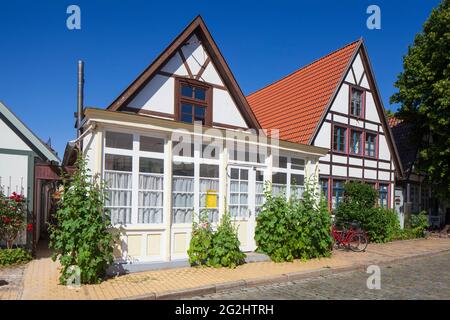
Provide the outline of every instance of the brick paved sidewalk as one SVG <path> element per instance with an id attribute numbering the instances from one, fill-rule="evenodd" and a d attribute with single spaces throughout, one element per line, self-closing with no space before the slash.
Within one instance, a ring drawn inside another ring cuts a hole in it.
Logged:
<path id="1" fill-rule="evenodd" d="M 369 264 L 380 264 L 413 257 L 441 252 L 450 251 L 450 239 L 431 238 L 418 240 L 398 241 L 386 244 L 370 244 L 366 253 L 357 253 L 335 250 L 331 258 L 316 259 L 305 262 L 297 261 L 289 263 L 258 262 L 246 264 L 235 269 L 219 268 L 181 268 L 134 273 L 110 279 L 98 285 L 85 285 L 78 289 L 71 289 L 58 284 L 58 264 L 51 261 L 47 254 L 29 263 L 25 272 L 22 299 L 112 299 L 137 297 L 156 298 L 174 298 L 176 293 L 185 290 L 181 297 L 188 291 L 192 294 L 206 294 L 235 286 L 249 286 L 304 277 L 319 272 L 326 272 L 331 273 L 363 266 Z M 196 291 L 191 290 L 195 288 L 200 288 Z"/>
<path id="2" fill-rule="evenodd" d="M 23 281 L 24 273 L 26 266 L 24 265 L 20 265 L 18 266 L 4 267 L 0 267 L 0 300 L 14 300 L 19 299 L 23 289 Z"/>

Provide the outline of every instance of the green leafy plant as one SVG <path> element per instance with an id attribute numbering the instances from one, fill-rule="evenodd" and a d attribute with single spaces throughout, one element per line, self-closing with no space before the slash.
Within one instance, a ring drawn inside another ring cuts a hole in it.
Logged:
<path id="1" fill-rule="evenodd" d="M 194 217 L 192 225 L 192 231 L 190 243 L 189 248 L 187 252 L 189 257 L 189 263 L 193 266 L 204 266 L 208 264 L 209 256 L 212 245 L 213 234 L 211 226 L 209 222 L 206 214 L 200 214 L 198 223 Z"/>
<path id="2" fill-rule="evenodd" d="M 7 266 L 11 265 L 22 264 L 30 261 L 32 258 L 31 254 L 26 250 L 22 248 L 17 248 L 13 249 L 4 249 L 0 250 L 0 266 Z"/>
<path id="3" fill-rule="evenodd" d="M 214 267 L 225 267 L 234 268 L 239 265 L 244 263 L 246 255 L 240 250 L 240 242 L 238 238 L 237 229 L 232 223 L 229 213 L 227 212 L 223 215 L 217 230 L 213 235 L 212 240 L 212 247 L 210 251 L 210 256 L 207 264 Z"/>
<path id="4" fill-rule="evenodd" d="M 412 214 L 411 216 L 411 220 L 410 227 L 402 230 L 398 233 L 397 238 L 400 239 L 407 239 L 422 238 L 426 236 L 426 231 L 429 226 L 428 219 L 428 217 L 425 211 L 416 214 Z"/>
<path id="5" fill-rule="evenodd" d="M 292 198 L 287 201 L 284 196 L 272 196 L 269 185 L 266 185 L 265 194 L 265 202 L 257 219 L 257 223 L 255 233 L 255 239 L 259 251 L 269 255 L 272 260 L 276 262 L 289 261 L 296 259 L 306 259 L 320 257 L 329 256 L 331 252 L 331 245 L 332 241 L 330 233 L 331 227 L 331 219 L 324 199 L 311 183 L 307 183 L 305 192 L 303 194 L 303 199 Z"/>
<path id="6" fill-rule="evenodd" d="M 8 249 L 12 249 L 13 245 L 15 241 L 18 237 L 21 232 L 25 230 L 25 224 L 27 211 L 26 204 L 26 200 L 24 196 L 13 192 L 11 196 L 7 197 L 0 192 L 0 239 L 3 239 L 6 243 Z"/>
<path id="7" fill-rule="evenodd" d="M 59 259 L 62 266 L 60 280 L 60 284 L 66 284 L 68 279 L 73 275 L 75 269 L 71 266 L 79 267 L 81 283 L 99 283 L 106 274 L 106 269 L 113 260 L 113 246 L 115 237 L 109 229 L 111 225 L 108 216 L 104 210 L 104 200 L 107 195 L 104 183 L 96 176 L 92 177 L 89 173 L 85 159 L 79 155 L 76 164 L 76 170 L 69 180 L 63 179 L 64 185 L 58 209 L 55 216 L 56 224 L 49 226 L 50 236 L 50 247 L 56 252 L 51 256 L 53 260 Z"/>
<path id="8" fill-rule="evenodd" d="M 375 207 L 375 205 L 378 195 L 377 191 L 369 184 L 354 182 L 349 182 L 344 185 L 344 200 L 335 211 L 336 223 L 339 226 L 354 221 L 358 221 L 363 229 L 366 231 L 371 242 L 385 242 L 392 241 L 400 228 L 399 222 L 395 211 L 390 209 Z"/>

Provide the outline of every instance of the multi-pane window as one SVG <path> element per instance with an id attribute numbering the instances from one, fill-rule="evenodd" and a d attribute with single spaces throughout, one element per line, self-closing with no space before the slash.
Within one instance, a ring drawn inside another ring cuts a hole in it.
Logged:
<path id="1" fill-rule="evenodd" d="M 260 212 L 263 204 L 265 200 L 264 197 L 264 175 L 263 171 L 259 170 L 256 171 L 255 182 L 255 207 L 256 215 L 257 217 Z"/>
<path id="2" fill-rule="evenodd" d="M 350 152 L 357 155 L 361 154 L 361 135 L 362 135 L 360 131 L 353 130 L 351 131 L 350 146 Z"/>
<path id="3" fill-rule="evenodd" d="M 200 202 L 199 206 L 200 208 L 200 212 L 208 214 L 208 221 L 213 222 L 218 222 L 219 220 L 218 200 L 219 186 L 219 165 L 200 164 Z"/>
<path id="4" fill-rule="evenodd" d="M 376 135 L 374 134 L 366 133 L 365 144 L 365 154 L 366 156 L 375 157 L 376 155 Z"/>
<path id="5" fill-rule="evenodd" d="M 194 163 L 183 163 L 179 164 L 175 163 L 173 165 L 172 197 L 173 219 L 173 223 L 191 223 L 194 205 Z"/>
<path id="6" fill-rule="evenodd" d="M 108 189 L 108 196 L 105 202 L 105 208 L 109 211 L 112 224 L 131 224 L 132 202 L 132 157 L 123 155 L 105 154 L 105 169 L 104 176 Z"/>
<path id="7" fill-rule="evenodd" d="M 334 126 L 333 145 L 333 150 L 336 151 L 341 152 L 345 152 L 346 150 L 346 133 L 347 129 L 342 127 L 336 126 Z"/>
<path id="8" fill-rule="evenodd" d="M 351 104 L 350 109 L 351 115 L 359 117 L 361 116 L 362 110 L 363 92 L 360 90 L 353 88 L 352 87 L 351 94 Z"/>
<path id="9" fill-rule="evenodd" d="M 231 217 L 240 218 L 247 218 L 249 214 L 248 206 L 249 204 L 248 193 L 249 169 L 239 168 L 230 168 L 230 187 L 229 208 Z"/>
<path id="10" fill-rule="evenodd" d="M 388 206 L 388 185 L 382 184 L 380 184 L 379 187 L 379 206 L 385 208 L 389 207 Z"/>
<path id="11" fill-rule="evenodd" d="M 300 199 L 302 198 L 304 190 L 304 176 L 300 174 L 295 174 L 291 173 L 290 176 L 290 195 L 295 198 Z"/>
<path id="12" fill-rule="evenodd" d="M 344 181 L 336 180 L 333 181 L 332 200 L 332 209 L 336 209 L 343 200 L 344 194 Z"/>
<path id="13" fill-rule="evenodd" d="M 328 179 L 320 179 L 320 185 L 322 193 L 324 196 L 326 202 L 328 202 Z"/>
<path id="14" fill-rule="evenodd" d="M 138 211 L 138 223 L 145 223 L 158 224 L 163 223 L 163 211 L 164 167 L 164 159 L 157 159 L 141 157 L 139 159 L 139 178 Z"/>
<path id="15" fill-rule="evenodd" d="M 179 111 L 179 120 L 183 122 L 192 123 L 196 121 L 200 121 L 203 125 L 210 124 L 208 120 L 208 116 L 210 116 L 208 110 L 208 88 L 203 86 L 199 86 L 180 80 L 179 83 L 179 99 L 178 103 Z"/>
<path id="16" fill-rule="evenodd" d="M 274 196 L 278 196 L 284 194 L 286 194 L 287 184 L 287 173 L 283 172 L 272 173 L 272 193 Z"/>

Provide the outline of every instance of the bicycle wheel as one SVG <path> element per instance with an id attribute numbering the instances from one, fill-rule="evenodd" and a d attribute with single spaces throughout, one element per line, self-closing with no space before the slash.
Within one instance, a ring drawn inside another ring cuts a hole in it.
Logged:
<path id="1" fill-rule="evenodd" d="M 349 249 L 355 252 L 360 252 L 365 251 L 368 245 L 368 240 L 366 235 L 362 233 L 356 233 L 351 236 L 349 240 Z"/>

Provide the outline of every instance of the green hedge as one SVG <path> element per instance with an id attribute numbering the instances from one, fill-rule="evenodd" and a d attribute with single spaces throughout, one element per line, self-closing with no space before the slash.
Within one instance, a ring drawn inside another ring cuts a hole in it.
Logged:
<path id="1" fill-rule="evenodd" d="M 0 266 L 5 266 L 19 264 L 25 263 L 30 261 L 32 258 L 31 254 L 26 250 L 22 248 L 17 248 L 15 249 L 0 249 Z"/>
<path id="2" fill-rule="evenodd" d="M 292 199 L 286 200 L 285 196 L 272 196 L 270 192 L 266 189 L 265 196 L 265 202 L 259 215 L 256 220 L 255 238 L 258 248 L 257 250 L 266 254 L 275 262 L 289 261 L 296 259 L 306 259 L 329 256 L 331 252 L 332 239 L 330 235 L 331 225 L 331 218 L 324 200 L 311 186 L 307 186 L 302 200 Z"/>

